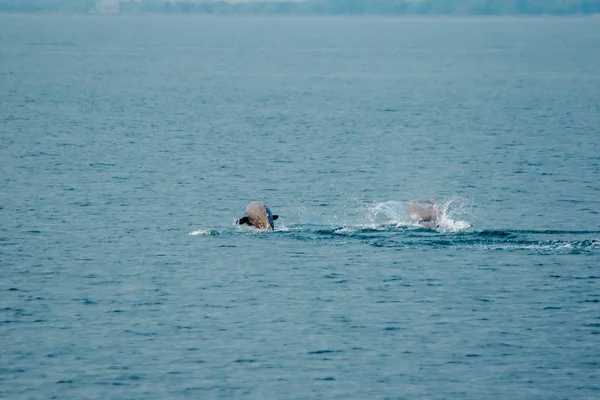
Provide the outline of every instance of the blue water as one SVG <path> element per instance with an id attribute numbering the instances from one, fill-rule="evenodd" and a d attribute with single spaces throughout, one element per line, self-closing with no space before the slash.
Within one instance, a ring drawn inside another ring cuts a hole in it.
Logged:
<path id="1" fill-rule="evenodd" d="M 0 24 L 0 397 L 8 399 L 167 399 L 171 398 L 334 399 L 531 399 L 600 398 L 600 20 L 593 18 L 475 18 L 469 19 L 30 16 L 1 15 Z M 405 220 L 401 205 L 414 198 L 437 199 L 446 212 L 439 230 L 427 229 Z M 234 226 L 251 200 L 263 201 L 280 217 L 272 234 Z"/>

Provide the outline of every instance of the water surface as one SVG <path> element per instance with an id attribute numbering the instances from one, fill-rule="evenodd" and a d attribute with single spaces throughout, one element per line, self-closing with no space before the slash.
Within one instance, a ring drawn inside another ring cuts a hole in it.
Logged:
<path id="1" fill-rule="evenodd" d="M 600 26 L 594 18 L 278 18 L 21 16 L 1 15 L 0 32 L 0 397 L 13 399 L 318 398 L 417 398 L 554 399 L 599 397 L 600 265 Z M 406 222 L 401 204 L 415 198 L 435 198 L 446 207 L 445 224 L 436 231 Z M 272 234 L 233 225 L 251 199 L 265 201 L 280 218 Z"/>

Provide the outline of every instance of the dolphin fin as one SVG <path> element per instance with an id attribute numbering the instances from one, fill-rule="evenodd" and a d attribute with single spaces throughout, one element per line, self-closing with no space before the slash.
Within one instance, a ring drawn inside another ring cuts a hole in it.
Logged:
<path id="1" fill-rule="evenodd" d="M 273 220 L 277 220 L 279 217 L 279 215 L 272 215 Z"/>
<path id="2" fill-rule="evenodd" d="M 249 224 L 249 220 L 246 216 L 241 219 L 236 221 L 237 226 L 238 225 Z"/>

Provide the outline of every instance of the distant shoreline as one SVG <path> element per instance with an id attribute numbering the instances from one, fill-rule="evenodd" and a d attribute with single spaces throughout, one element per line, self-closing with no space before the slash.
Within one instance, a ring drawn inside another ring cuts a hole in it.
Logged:
<path id="1" fill-rule="evenodd" d="M 32 11 L 8 11 L 0 10 L 0 16 L 75 16 L 82 17 L 86 16 L 99 17 L 212 17 L 226 18 L 231 17 L 264 18 L 354 18 L 358 19 L 363 18 L 390 18 L 432 19 L 443 18 L 453 19 L 468 18 L 488 18 L 492 19 L 515 18 L 527 18 L 531 19 L 546 18 L 582 18 L 586 19 L 595 18 L 600 18 L 600 13 L 589 14 L 585 13 L 561 14 L 329 14 L 307 13 L 212 13 L 190 12 L 118 12 L 114 13 L 96 12 L 86 12 L 42 11 L 30 12 Z"/>
<path id="2" fill-rule="evenodd" d="M 595 0 L 370 0 L 187 0 L 0 0 L 0 12 L 17 13 L 72 14 L 142 14 L 238 15 L 249 16 L 275 15 L 310 16 L 573 16 L 582 15 L 591 16 L 600 14 L 600 1 Z"/>

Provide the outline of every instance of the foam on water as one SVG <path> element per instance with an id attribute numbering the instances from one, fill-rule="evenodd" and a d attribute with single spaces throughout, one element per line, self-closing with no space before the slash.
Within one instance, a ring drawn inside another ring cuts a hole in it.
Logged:
<path id="1" fill-rule="evenodd" d="M 463 231 L 470 228 L 471 226 L 470 222 L 460 220 L 458 221 L 453 220 L 449 218 L 444 218 L 440 223 L 440 229 L 446 231 L 454 232 L 458 232 Z"/>
<path id="2" fill-rule="evenodd" d="M 598 241 L 594 240 L 572 241 L 561 240 L 539 241 L 532 241 L 521 240 L 517 241 L 495 242 L 487 241 L 481 242 L 477 247 L 483 250 L 521 251 L 529 251 L 538 254 L 568 254 L 591 251 L 599 249 Z M 474 247 L 472 244 L 468 247 Z"/>
<path id="3" fill-rule="evenodd" d="M 208 236 L 215 235 L 216 233 L 216 231 L 212 229 L 201 229 L 193 231 L 192 231 L 188 233 L 188 235 L 193 236 Z"/>
<path id="4" fill-rule="evenodd" d="M 445 232 L 460 232 L 468 229 L 472 226 L 468 221 L 453 219 L 460 216 L 469 215 L 473 206 L 469 204 L 467 200 L 460 197 L 455 196 L 448 199 L 437 201 L 442 211 L 442 216 L 437 230 Z M 368 208 L 368 214 L 372 220 L 379 221 L 385 224 L 394 224 L 398 227 L 423 227 L 425 226 L 413 220 L 406 214 L 405 207 L 408 202 L 394 201 L 388 201 L 380 203 L 375 203 Z"/>
<path id="5" fill-rule="evenodd" d="M 312 231 L 314 227 L 329 227 L 337 234 L 351 235 L 353 233 L 363 233 L 367 231 L 393 232 L 396 228 L 407 229 L 430 230 L 442 233 L 455 233 L 464 231 L 470 228 L 471 224 L 464 220 L 454 220 L 451 216 L 468 215 L 470 209 L 465 199 L 453 197 L 438 203 L 443 212 L 439 225 L 436 229 L 415 221 L 406 215 L 405 208 L 407 202 L 397 201 L 389 201 L 377 203 L 361 203 L 347 207 L 343 213 L 324 216 L 303 206 L 297 214 L 299 220 L 299 224 L 286 225 L 281 217 L 275 224 L 274 232 L 303 231 Z M 246 233 L 264 232 L 250 226 L 240 226 L 232 222 L 232 228 L 221 230 L 235 232 Z M 217 235 L 220 231 L 213 228 L 205 228 L 190 232 L 189 235 L 196 236 L 208 236 Z"/>
<path id="6" fill-rule="evenodd" d="M 439 203 L 442 209 L 442 217 L 436 230 L 412 220 L 405 215 L 404 202 L 394 201 L 365 204 L 350 208 L 347 213 L 341 215 L 330 215 L 326 217 L 304 208 L 298 213 L 299 221 L 288 225 L 280 218 L 275 226 L 275 231 L 300 241 L 304 241 L 317 239 L 326 241 L 337 238 L 380 247 L 412 248 L 416 247 L 469 249 L 488 251 L 524 251 L 540 254 L 566 254 L 593 251 L 600 249 L 600 240 L 596 237 L 590 238 L 589 235 L 597 235 L 597 231 L 583 231 L 513 230 L 507 229 L 472 231 L 470 222 L 458 218 L 464 215 L 468 215 L 473 207 L 464 199 L 454 197 Z M 265 234 L 265 232 L 249 226 L 238 226 L 233 223 L 231 227 L 213 228 L 203 228 L 192 231 L 187 235 L 206 237 L 221 235 L 248 235 Z M 582 240 L 581 235 L 589 236 Z"/>

